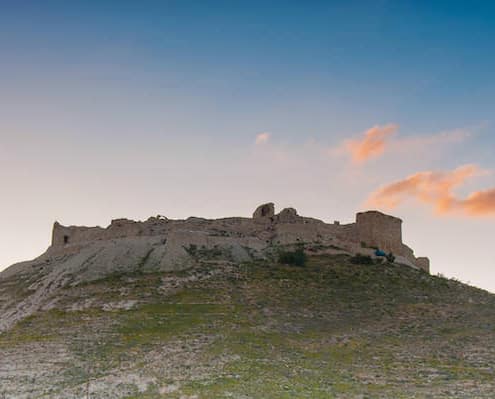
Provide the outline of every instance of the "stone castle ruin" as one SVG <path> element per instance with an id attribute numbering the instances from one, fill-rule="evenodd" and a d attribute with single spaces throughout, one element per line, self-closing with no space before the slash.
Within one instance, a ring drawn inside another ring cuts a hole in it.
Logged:
<path id="1" fill-rule="evenodd" d="M 355 223 L 343 224 L 336 222 L 329 224 L 316 219 L 299 216 L 294 208 L 286 208 L 276 215 L 273 202 L 258 206 L 252 218 L 234 217 L 213 220 L 194 217 L 183 220 L 171 220 L 161 216 L 153 217 L 143 222 L 121 219 L 113 220 L 107 228 L 91 227 L 63 226 L 56 222 L 53 229 L 52 244 L 47 253 L 51 255 L 75 253 L 91 244 L 100 246 L 109 259 L 123 257 L 122 250 L 111 250 L 110 247 L 122 244 L 129 254 L 133 251 L 146 254 L 146 261 L 143 266 L 152 270 L 168 270 L 187 267 L 193 264 L 199 256 L 215 253 L 233 261 L 247 261 L 256 258 L 263 258 L 275 248 L 303 244 L 307 251 L 317 253 L 343 253 L 352 255 L 359 253 L 373 257 L 376 249 L 395 254 L 397 262 L 429 272 L 429 259 L 422 257 L 415 257 L 413 250 L 402 243 L 402 220 L 376 211 L 361 212 L 357 214 Z"/>
<path id="2" fill-rule="evenodd" d="M 46 252 L 33 260 L 13 265 L 0 273 L 0 282 L 24 280 L 29 281 L 29 295 L 17 303 L 14 298 L 0 303 L 0 332 L 7 329 L 15 323 L 41 309 L 50 309 L 62 296 L 56 294 L 61 287 L 74 286 L 115 275 L 142 272 L 161 272 L 178 271 L 210 262 L 217 266 L 231 267 L 233 263 L 263 259 L 274 259 L 280 249 L 288 250 L 302 245 L 306 252 L 316 254 L 374 255 L 377 248 L 388 253 L 394 252 L 395 262 L 429 272 L 429 262 L 427 258 L 416 258 L 412 250 L 402 243 L 401 220 L 376 211 L 357 213 L 356 223 L 344 224 L 337 222 L 329 224 L 316 219 L 300 216 L 294 208 L 287 208 L 276 214 L 272 202 L 256 208 L 252 218 L 234 217 L 213 220 L 194 217 L 183 220 L 171 220 L 161 216 L 152 217 L 143 222 L 121 219 L 113 220 L 107 228 L 67 226 L 55 223 L 53 228 L 52 243 Z"/>

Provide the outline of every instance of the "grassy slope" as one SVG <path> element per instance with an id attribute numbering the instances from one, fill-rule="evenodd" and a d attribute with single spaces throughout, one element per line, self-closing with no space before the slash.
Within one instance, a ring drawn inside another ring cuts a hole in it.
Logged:
<path id="1" fill-rule="evenodd" d="M 59 394 L 90 379 L 95 381 L 119 370 L 134 370 L 151 378 L 147 389 L 140 393 L 132 383 L 117 397 L 138 398 L 224 397 L 245 398 L 411 398 L 492 397 L 495 386 L 493 379 L 495 359 L 495 297 L 480 290 L 404 267 L 389 265 L 352 265 L 346 256 L 310 257 L 307 267 L 294 267 L 262 262 L 223 269 L 215 264 L 177 274 L 117 276 L 81 287 L 64 290 L 64 302 L 68 305 L 85 297 L 99 303 L 134 299 L 142 303 L 136 309 L 105 312 L 94 306 L 82 311 L 70 312 L 51 310 L 25 320 L 8 333 L 0 336 L 0 348 L 20 351 L 31 344 L 63 343 L 68 346 L 71 358 L 61 361 L 64 372 L 53 377 L 34 376 L 33 397 L 50 392 Z M 214 269 L 222 273 L 209 275 Z"/>

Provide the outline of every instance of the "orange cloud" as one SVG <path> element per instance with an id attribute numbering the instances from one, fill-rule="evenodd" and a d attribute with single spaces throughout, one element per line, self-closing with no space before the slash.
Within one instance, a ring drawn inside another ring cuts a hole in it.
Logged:
<path id="1" fill-rule="evenodd" d="M 477 191 L 470 194 L 467 198 L 463 200 L 458 204 L 467 214 L 477 216 L 491 214 L 495 214 L 495 188 L 490 189 L 482 191 Z"/>
<path id="2" fill-rule="evenodd" d="M 375 126 L 364 132 L 363 138 L 348 140 L 344 142 L 344 148 L 351 156 L 352 161 L 356 163 L 361 163 L 373 158 L 380 156 L 384 153 L 390 139 L 398 129 L 398 125 L 390 124 L 382 126 Z"/>
<path id="3" fill-rule="evenodd" d="M 386 124 L 388 125 L 375 126 L 364 132 L 361 137 L 354 139 L 346 140 L 339 146 L 329 150 L 329 153 L 338 155 L 343 154 L 349 155 L 353 163 L 360 164 L 388 153 L 403 154 L 408 154 L 419 151 L 423 152 L 431 147 L 437 148 L 443 145 L 453 144 L 462 142 L 469 138 L 473 135 L 470 129 L 458 129 L 427 135 L 423 135 L 400 137 L 395 137 L 395 134 L 400 127 L 395 124 Z"/>
<path id="4" fill-rule="evenodd" d="M 449 172 L 440 172 L 430 171 L 420 172 L 410 176 L 403 180 L 387 185 L 372 193 L 367 202 L 368 206 L 391 209 L 396 207 L 408 199 L 413 198 L 423 203 L 433 206 L 437 214 L 457 213 L 472 216 L 495 214 L 495 188 L 484 191 L 478 191 L 471 194 L 464 199 L 458 199 L 452 191 L 463 184 L 472 177 L 479 176 L 485 172 L 475 165 L 466 165 Z"/>

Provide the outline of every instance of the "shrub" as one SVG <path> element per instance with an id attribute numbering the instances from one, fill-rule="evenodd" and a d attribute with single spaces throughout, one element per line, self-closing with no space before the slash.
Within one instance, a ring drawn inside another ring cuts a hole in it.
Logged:
<path id="1" fill-rule="evenodd" d="M 292 251 L 283 251 L 279 253 L 279 263 L 297 266 L 303 267 L 306 264 L 307 258 L 303 248 L 297 248 L 296 250 Z"/>
<path id="2" fill-rule="evenodd" d="M 350 262 L 354 264 L 370 265 L 373 264 L 373 259 L 368 255 L 363 255 L 359 253 L 354 256 L 350 258 Z"/>
<path id="3" fill-rule="evenodd" d="M 393 263 L 395 260 L 396 259 L 394 254 L 391 252 L 388 254 L 387 254 L 386 258 L 388 262 Z"/>
<path id="4" fill-rule="evenodd" d="M 197 245 L 193 244 L 190 244 L 189 247 L 183 247 L 188 254 L 192 256 L 195 256 L 197 252 Z"/>

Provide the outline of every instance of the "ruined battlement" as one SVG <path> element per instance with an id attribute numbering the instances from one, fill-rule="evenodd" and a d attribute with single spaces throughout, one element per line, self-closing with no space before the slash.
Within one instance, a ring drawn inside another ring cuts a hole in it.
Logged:
<path id="1" fill-rule="evenodd" d="M 359 253 L 374 255 L 375 248 L 394 253 L 400 262 L 429 271 L 429 258 L 416 258 L 412 250 L 402 242 L 402 220 L 398 218 L 375 211 L 359 212 L 354 223 L 344 224 L 337 222 L 329 224 L 317 219 L 300 216 L 294 208 L 285 208 L 276 215 L 274 203 L 268 203 L 259 206 L 254 212 L 252 218 L 236 217 L 217 219 L 206 219 L 194 217 L 183 220 L 173 220 L 160 216 L 152 217 L 145 221 L 136 221 L 125 219 L 116 219 L 106 228 L 94 227 L 64 226 L 56 222 L 53 227 L 51 252 L 59 252 L 94 242 L 128 238 L 147 238 L 160 239 L 169 246 L 168 250 L 180 255 L 184 247 L 200 245 L 205 248 L 234 248 L 240 259 L 245 259 L 252 254 L 262 256 L 264 252 L 271 247 L 279 245 L 291 245 L 300 243 L 316 244 L 320 247 L 352 254 Z"/>

